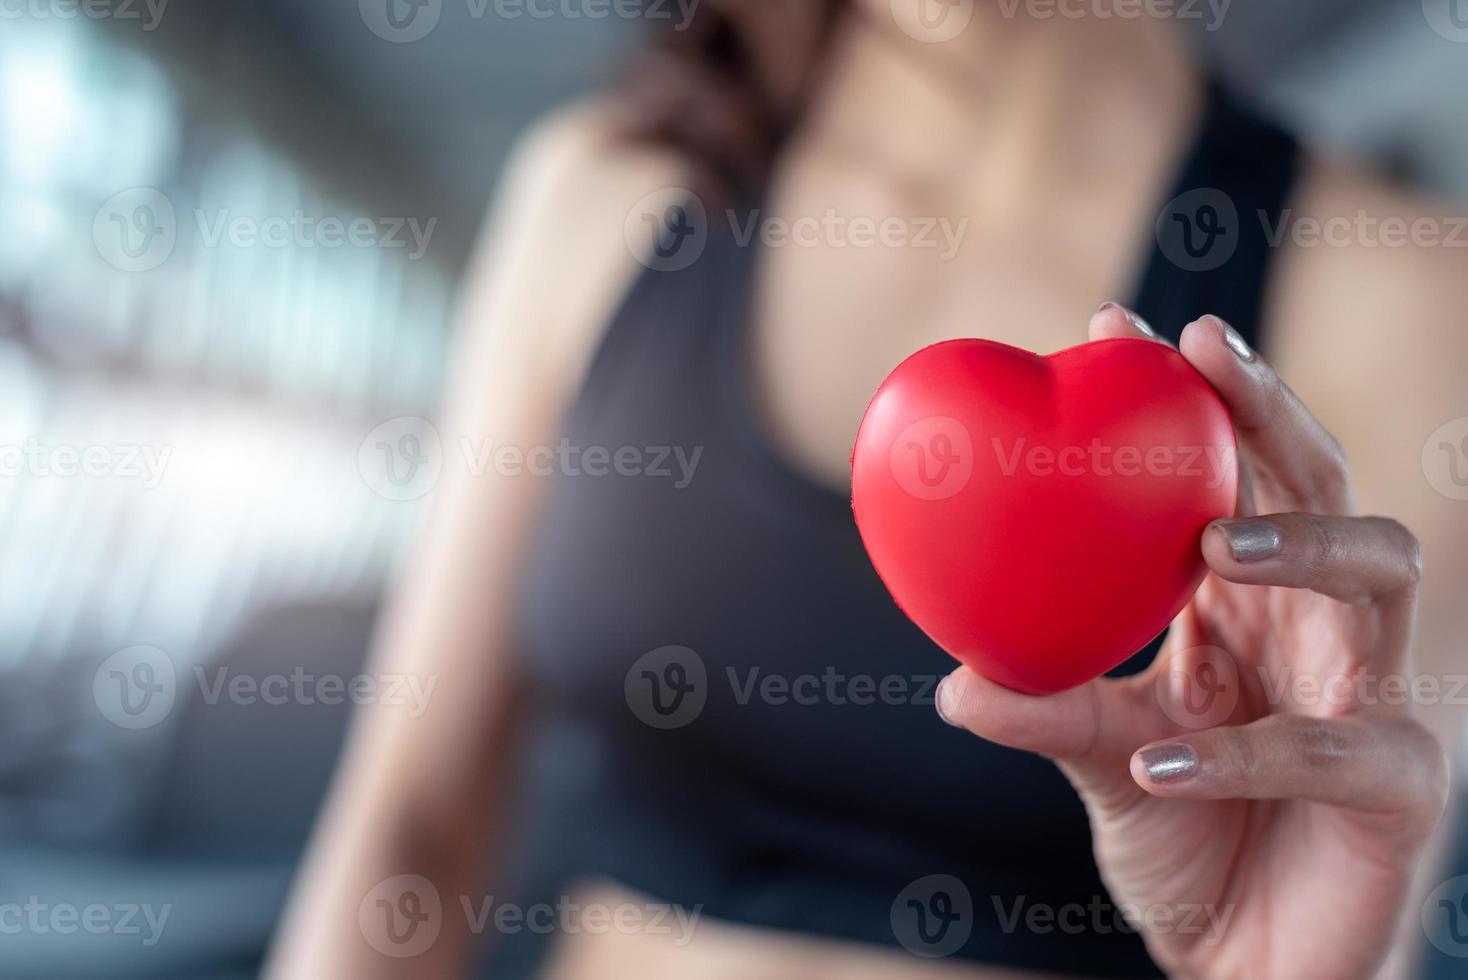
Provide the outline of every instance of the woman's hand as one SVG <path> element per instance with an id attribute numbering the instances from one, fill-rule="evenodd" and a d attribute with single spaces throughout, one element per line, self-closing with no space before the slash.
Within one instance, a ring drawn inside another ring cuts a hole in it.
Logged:
<path id="1" fill-rule="evenodd" d="M 1238 518 L 1209 526 L 1201 543 L 1210 574 L 1174 623 L 1163 651 L 1151 669 L 1136 677 L 1100 680 L 1047 698 L 1017 694 L 962 667 L 942 683 L 938 706 L 946 720 L 994 742 L 1047 755 L 1058 763 L 1082 796 L 1091 817 L 1097 860 L 1116 904 L 1143 912 L 1141 931 L 1155 960 L 1174 977 L 1270 980 L 1367 978 L 1375 975 L 1389 952 L 1418 857 L 1443 812 L 1449 783 L 1447 761 L 1437 741 L 1412 718 L 1410 655 L 1420 563 L 1417 540 L 1396 521 L 1356 516 L 1345 461 L 1337 443 L 1266 363 L 1217 317 L 1205 317 L 1183 331 L 1180 350 L 1225 399 L 1235 420 L 1246 474 Z M 1135 317 L 1109 306 L 1092 319 L 1092 338 L 1144 333 Z"/>

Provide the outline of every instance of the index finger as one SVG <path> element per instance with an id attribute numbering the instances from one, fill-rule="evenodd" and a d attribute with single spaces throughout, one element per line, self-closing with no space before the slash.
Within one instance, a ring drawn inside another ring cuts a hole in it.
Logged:
<path id="1" fill-rule="evenodd" d="M 1218 392 L 1230 409 L 1244 455 L 1252 462 L 1261 509 L 1277 511 L 1301 511 L 1346 516 L 1355 512 L 1344 454 L 1339 444 L 1267 362 L 1246 344 L 1238 333 L 1216 316 L 1208 315 L 1188 325 L 1182 333 L 1179 350 Z"/>

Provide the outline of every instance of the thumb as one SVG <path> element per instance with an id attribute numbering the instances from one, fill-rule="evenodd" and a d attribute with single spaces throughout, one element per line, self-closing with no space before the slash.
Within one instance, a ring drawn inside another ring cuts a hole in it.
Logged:
<path id="1" fill-rule="evenodd" d="M 1077 759 L 1090 755 L 1095 749 L 1101 727 L 1094 682 L 1052 695 L 1029 695 L 1012 690 L 987 679 L 966 666 L 961 666 L 939 684 L 936 699 L 938 711 L 944 721 L 995 743 L 1057 759 Z"/>
<path id="2" fill-rule="evenodd" d="M 946 722 L 999 745 L 1039 754 L 1057 762 L 1083 795 L 1113 796 L 1118 791 L 1133 795 L 1138 791 L 1127 766 L 1131 753 L 1144 744 L 1166 736 L 1170 732 L 1151 692 L 1126 679 L 1100 678 L 1078 687 L 1051 695 L 1031 695 L 1017 692 L 987 679 L 967 667 L 960 667 L 941 682 L 937 694 L 937 709 Z"/>

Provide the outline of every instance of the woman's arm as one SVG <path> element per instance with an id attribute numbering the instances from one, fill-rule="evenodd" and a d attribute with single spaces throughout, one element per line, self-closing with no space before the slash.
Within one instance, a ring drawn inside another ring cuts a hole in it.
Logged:
<path id="1" fill-rule="evenodd" d="M 528 138 L 507 169 L 489 231 L 468 276 L 460 338 L 440 427 L 445 462 L 429 521 L 379 630 L 372 669 L 378 673 L 413 676 L 434 685 L 427 710 L 415 719 L 403 708 L 375 705 L 359 709 L 333 786 L 281 929 L 267 974 L 279 978 L 401 976 L 408 963 L 414 975 L 448 977 L 463 973 L 471 946 L 458 897 L 482 893 L 491 866 L 519 694 L 511 642 L 520 565 L 543 498 L 543 480 L 522 474 L 470 473 L 464 446 L 554 446 L 559 426 L 610 311 L 636 266 L 623 241 L 622 225 L 631 203 L 669 177 L 666 164 L 614 145 L 603 110 L 591 106 L 559 115 Z M 401 916 L 432 907 L 425 892 L 435 892 L 442 908 L 437 937 L 420 951 L 435 923 L 414 934 Z"/>
<path id="2" fill-rule="evenodd" d="M 1282 239 L 1267 336 L 1283 375 L 1214 317 L 1186 328 L 1179 348 L 1229 404 L 1252 481 L 1243 520 L 1219 521 L 1202 538 L 1210 575 L 1174 625 L 1157 663 L 1141 676 L 1101 680 L 1048 698 L 1016 696 L 962 667 L 938 689 L 944 716 L 993 741 L 1050 755 L 1064 768 L 1089 808 L 1099 863 L 1114 899 L 1137 907 L 1202 908 L 1218 915 L 1218 928 L 1207 936 L 1157 925 L 1141 930 L 1158 964 L 1179 976 L 1397 977 L 1422 944 L 1423 902 L 1445 875 L 1431 859 L 1453 780 L 1441 747 L 1461 745 L 1462 700 L 1457 681 L 1468 673 L 1461 640 L 1468 618 L 1460 598 L 1468 538 L 1461 433 L 1442 444 L 1441 426 L 1468 417 L 1462 370 L 1468 343 L 1460 325 L 1468 300 L 1461 245 L 1390 244 L 1368 230 L 1388 220 L 1423 231 L 1457 227 L 1451 215 L 1317 171 L 1287 221 L 1341 221 L 1359 237 Z M 1127 335 L 1135 325 L 1105 310 L 1092 323 L 1093 336 Z M 1221 715 L 1195 714 L 1188 696 L 1199 690 Z M 1359 516 L 1357 501 L 1374 511 L 1399 520 Z"/>
<path id="3" fill-rule="evenodd" d="M 1390 518 L 1360 516 L 1341 446 L 1264 358 L 1217 317 L 1206 316 L 1185 328 L 1178 348 L 1230 408 L 1249 481 L 1236 519 L 1212 522 L 1202 535 L 1202 554 L 1210 572 L 1174 622 L 1157 661 L 1141 674 L 1098 681 L 1040 698 L 1006 690 L 963 666 L 940 684 L 936 701 L 945 718 L 995 742 L 1044 754 L 1057 761 L 1088 807 L 1098 864 L 1114 901 L 1143 912 L 1141 931 L 1155 962 L 1173 977 L 1375 979 L 1388 957 L 1397 928 L 1415 903 L 1411 880 L 1445 806 L 1449 783 L 1445 754 L 1410 703 L 1383 703 L 1353 683 L 1373 675 L 1412 680 L 1412 638 L 1421 581 L 1420 548 L 1409 530 Z M 1092 337 L 1139 336 L 1134 319 L 1112 307 L 1092 318 Z"/>

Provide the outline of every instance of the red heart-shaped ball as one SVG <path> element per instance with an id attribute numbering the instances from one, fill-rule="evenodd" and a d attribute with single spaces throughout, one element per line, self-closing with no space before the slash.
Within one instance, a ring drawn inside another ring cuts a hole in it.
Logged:
<path id="1" fill-rule="evenodd" d="M 997 683 L 1028 693 L 1051 693 L 1079 685 L 1119 665 L 1160 633 L 1185 604 L 1205 574 L 1199 538 L 1207 522 L 1233 514 L 1238 486 L 1237 446 L 1227 409 L 1215 391 L 1177 351 L 1161 343 L 1116 338 L 1090 343 L 1046 357 L 987 340 L 958 340 L 927 347 L 904 361 L 880 386 L 863 419 L 852 456 L 852 506 L 861 537 L 878 573 L 904 612 L 949 654 Z"/>

